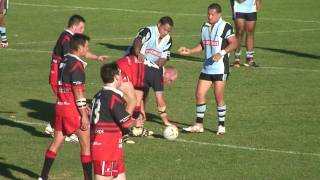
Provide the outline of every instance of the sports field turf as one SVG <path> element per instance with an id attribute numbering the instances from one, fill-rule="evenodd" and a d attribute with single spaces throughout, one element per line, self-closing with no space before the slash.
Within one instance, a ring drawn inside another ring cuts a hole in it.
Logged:
<path id="1" fill-rule="evenodd" d="M 163 126 L 157 114 L 153 97 L 151 92 L 148 104 L 148 117 L 147 128 L 155 130 L 156 138 L 135 138 L 136 144 L 125 145 L 127 180 L 188 180 L 201 179 L 205 180 L 220 179 L 320 179 L 320 18 L 318 1 L 281 0 L 263 1 L 262 10 L 259 14 L 256 31 L 256 61 L 262 67 L 232 69 L 227 85 L 225 95 L 228 110 L 226 121 L 227 134 L 222 137 L 215 136 L 216 124 L 216 112 L 212 93 L 208 94 L 207 111 L 205 121 L 205 132 L 201 134 L 187 134 L 181 133 L 176 141 L 166 141 L 162 137 Z M 122 55 L 139 28 L 155 24 L 161 16 L 168 15 L 173 17 L 175 25 L 172 33 L 173 41 L 172 58 L 168 64 L 175 66 L 180 71 L 177 83 L 165 89 L 169 117 L 181 128 L 193 124 L 195 117 L 194 91 L 202 63 L 201 54 L 187 58 L 177 55 L 176 49 L 183 45 L 189 47 L 195 45 L 199 40 L 200 27 L 206 19 L 206 8 L 211 1 L 199 0 L 107 0 L 103 1 L 95 0 L 86 1 L 76 0 L 10 0 L 10 9 L 6 18 L 9 43 L 9 48 L 0 50 L 0 179 L 35 179 L 41 171 L 45 150 L 51 139 L 43 133 L 47 121 L 53 118 L 54 98 L 47 83 L 51 51 L 58 36 L 65 26 L 70 15 L 77 13 L 83 15 L 87 21 L 86 32 L 91 38 L 91 52 L 111 55 L 110 62 Z M 78 144 L 66 143 L 59 153 L 50 173 L 51 179 L 82 179 Z M 104 63 L 87 60 L 89 64 L 86 70 L 87 74 L 86 96 L 90 99 L 101 86 L 99 67 Z M 222 6 L 224 19 L 231 22 L 229 1 L 218 0 Z"/>

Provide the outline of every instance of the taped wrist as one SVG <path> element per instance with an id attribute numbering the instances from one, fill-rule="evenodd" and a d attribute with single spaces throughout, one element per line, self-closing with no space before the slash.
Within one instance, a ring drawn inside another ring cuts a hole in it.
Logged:
<path id="1" fill-rule="evenodd" d="M 158 106 L 158 112 L 160 116 L 166 116 L 167 115 L 166 110 L 166 106 L 164 106 L 162 107 Z"/>
<path id="2" fill-rule="evenodd" d="M 78 109 L 81 109 L 86 108 L 87 102 L 86 103 L 86 98 L 78 98 L 80 99 L 76 99 L 76 104 Z"/>

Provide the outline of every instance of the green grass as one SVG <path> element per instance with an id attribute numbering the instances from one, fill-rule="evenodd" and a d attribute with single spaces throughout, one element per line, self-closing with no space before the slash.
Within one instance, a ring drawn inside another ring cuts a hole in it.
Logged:
<path id="1" fill-rule="evenodd" d="M 225 96 L 228 109 L 226 122 L 227 134 L 223 137 L 217 137 L 214 133 L 216 126 L 216 114 L 212 90 L 207 96 L 208 106 L 205 121 L 205 134 L 180 134 L 177 141 L 167 141 L 161 138 L 135 138 L 136 145 L 125 145 L 127 180 L 172 179 L 255 179 L 319 179 L 320 175 L 320 110 L 320 81 L 319 24 L 318 1 L 281 0 L 281 1 L 263 1 L 263 9 L 259 14 L 256 31 L 256 59 L 261 68 L 252 69 L 248 68 L 233 69 L 226 88 Z M 10 48 L 0 50 L 0 110 L 0 179 L 34 179 L 41 171 L 45 150 L 51 139 L 43 134 L 46 122 L 53 118 L 53 107 L 55 100 L 47 83 L 50 59 L 50 54 L 57 37 L 66 25 L 68 17 L 77 12 L 87 19 L 86 33 L 92 38 L 91 51 L 100 54 L 108 54 L 114 60 L 121 56 L 140 27 L 155 24 L 161 16 L 168 15 L 173 17 L 175 24 L 172 34 L 174 44 L 172 49 L 173 57 L 169 63 L 179 70 L 179 79 L 173 86 L 166 87 L 165 94 L 167 101 L 168 113 L 173 121 L 180 127 L 191 125 L 195 117 L 194 91 L 202 62 L 200 54 L 190 58 L 180 58 L 175 50 L 180 46 L 192 46 L 198 43 L 200 26 L 206 19 L 206 8 L 209 2 L 204 0 L 182 1 L 131 0 L 105 1 L 92 0 L 88 1 L 72 0 L 67 1 L 59 0 L 54 1 L 44 0 L 11 0 L 11 6 L 7 18 L 7 28 Z M 51 179 L 82 179 L 82 172 L 79 157 L 79 148 L 77 144 L 65 144 L 60 151 L 50 173 Z M 86 97 L 91 98 L 100 88 L 99 68 L 102 63 L 88 60 Z M 153 97 L 151 93 L 148 104 L 149 120 L 145 125 L 154 131 L 160 137 L 163 127 L 157 114 Z M 226 21 L 231 21 L 229 1 L 220 1 Z"/>

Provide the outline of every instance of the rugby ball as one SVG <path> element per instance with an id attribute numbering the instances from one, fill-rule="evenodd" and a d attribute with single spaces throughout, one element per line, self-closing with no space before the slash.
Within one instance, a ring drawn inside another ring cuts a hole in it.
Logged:
<path id="1" fill-rule="evenodd" d="M 177 127 L 175 126 L 166 126 L 163 132 L 164 139 L 165 138 L 169 140 L 173 140 L 177 138 L 179 134 L 179 131 Z"/>

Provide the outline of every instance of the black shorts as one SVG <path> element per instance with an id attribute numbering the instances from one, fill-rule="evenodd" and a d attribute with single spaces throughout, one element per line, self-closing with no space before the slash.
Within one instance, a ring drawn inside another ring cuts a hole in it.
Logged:
<path id="1" fill-rule="evenodd" d="M 199 77 L 199 80 L 205 80 L 214 82 L 217 81 L 226 81 L 228 79 L 229 75 L 230 74 L 209 74 L 201 73 Z"/>
<path id="2" fill-rule="evenodd" d="M 257 19 L 257 13 L 255 12 L 250 13 L 246 13 L 236 12 L 235 15 L 235 19 L 245 19 L 247 21 L 256 21 Z"/>

